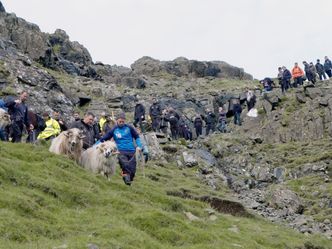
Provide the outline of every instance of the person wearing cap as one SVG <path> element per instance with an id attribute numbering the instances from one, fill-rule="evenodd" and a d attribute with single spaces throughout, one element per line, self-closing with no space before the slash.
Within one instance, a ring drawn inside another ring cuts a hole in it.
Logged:
<path id="1" fill-rule="evenodd" d="M 39 140 L 43 139 L 46 140 L 51 139 L 55 137 L 60 134 L 61 129 L 59 124 L 55 119 L 51 118 L 49 114 L 47 113 L 43 113 L 42 117 L 43 117 L 46 126 L 44 130 L 38 135 L 37 139 Z"/>
<path id="2" fill-rule="evenodd" d="M 136 170 L 136 164 L 137 164 L 135 155 L 136 151 L 140 152 L 142 149 L 142 144 L 139 135 L 134 127 L 126 123 L 126 118 L 124 113 L 119 113 L 116 118 L 116 125 L 96 143 L 103 142 L 109 140 L 113 138 L 117 146 L 119 153 L 118 158 L 120 166 L 122 170 L 122 174 L 123 180 L 126 185 L 130 185 L 133 180 L 135 176 Z"/>

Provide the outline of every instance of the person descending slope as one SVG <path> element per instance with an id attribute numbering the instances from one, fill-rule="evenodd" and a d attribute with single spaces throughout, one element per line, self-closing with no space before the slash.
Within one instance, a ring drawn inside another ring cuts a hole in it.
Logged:
<path id="1" fill-rule="evenodd" d="M 137 161 L 136 163 L 135 153 L 139 153 L 142 149 L 142 144 L 139 135 L 134 127 L 130 125 L 126 124 L 126 119 L 124 113 L 120 113 L 116 118 L 116 125 L 95 144 L 109 140 L 113 138 L 117 146 L 119 153 L 118 158 L 120 166 L 122 170 L 122 174 L 123 180 L 126 185 L 130 185 L 134 179 L 136 171 L 136 167 Z M 134 140 L 135 140 L 136 146 L 135 148 Z"/>

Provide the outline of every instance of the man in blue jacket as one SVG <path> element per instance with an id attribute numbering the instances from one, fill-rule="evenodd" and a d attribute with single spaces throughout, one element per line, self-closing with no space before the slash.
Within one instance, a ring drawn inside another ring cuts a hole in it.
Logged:
<path id="1" fill-rule="evenodd" d="M 134 127 L 130 125 L 126 124 L 125 115 L 123 112 L 116 117 L 116 125 L 107 133 L 100 139 L 100 143 L 113 138 L 117 146 L 119 153 L 120 153 L 118 157 L 119 162 L 122 172 L 123 179 L 126 185 L 130 185 L 133 180 L 135 176 L 136 170 L 136 164 L 135 152 L 139 153 L 142 149 L 142 145 L 140 140 L 139 135 Z"/>

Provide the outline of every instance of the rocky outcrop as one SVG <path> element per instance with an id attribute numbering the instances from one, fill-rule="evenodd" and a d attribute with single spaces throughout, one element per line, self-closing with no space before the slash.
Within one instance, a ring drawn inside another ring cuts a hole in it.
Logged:
<path id="1" fill-rule="evenodd" d="M 183 57 L 179 57 L 172 61 L 161 61 L 154 59 L 150 57 L 142 57 L 131 65 L 132 70 L 137 74 L 154 75 L 170 74 L 179 77 L 214 77 L 223 78 L 246 79 L 252 80 L 253 78 L 250 74 L 245 73 L 243 69 L 235 67 L 230 65 L 225 62 L 218 61 L 208 62 L 193 60 L 189 60 Z"/>
<path id="2" fill-rule="evenodd" d="M 6 12 L 6 11 L 2 3 L 0 1 L 0 12 Z"/>
<path id="3" fill-rule="evenodd" d="M 277 104 L 278 108 L 273 107 L 272 101 L 264 101 L 263 106 L 266 113 L 266 121 L 262 128 L 261 134 L 266 142 L 280 142 L 284 143 L 292 141 L 305 141 L 316 140 L 332 136 L 332 89 L 329 81 L 317 83 L 316 88 L 308 87 L 299 89 L 293 94 L 288 94 L 287 97 L 280 97 L 278 101 L 273 101 Z"/>
<path id="4" fill-rule="evenodd" d="M 17 49 L 24 53 L 28 54 L 31 59 L 37 59 L 42 56 L 47 48 L 47 35 L 41 32 L 38 26 L 34 24 L 27 22 L 23 19 L 18 17 L 14 14 L 9 14 L 4 12 L 0 12 L 0 38 L 4 40 L 12 41 L 15 45 Z"/>

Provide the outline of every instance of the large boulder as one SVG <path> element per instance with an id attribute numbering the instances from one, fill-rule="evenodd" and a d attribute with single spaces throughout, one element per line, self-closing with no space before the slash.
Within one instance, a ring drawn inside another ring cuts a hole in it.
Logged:
<path id="1" fill-rule="evenodd" d="M 137 74 L 142 75 L 140 74 L 148 75 L 152 75 L 160 72 L 161 70 L 161 63 L 160 61 L 147 56 L 145 56 L 134 62 L 131 66 L 132 70 Z"/>
<path id="2" fill-rule="evenodd" d="M 289 214 L 294 214 L 294 213 L 298 214 L 302 214 L 304 210 L 304 206 L 300 198 L 295 193 L 290 190 L 279 187 L 275 190 L 271 192 L 268 198 L 268 202 L 271 207 L 278 209 L 283 209 L 287 210 Z"/>

